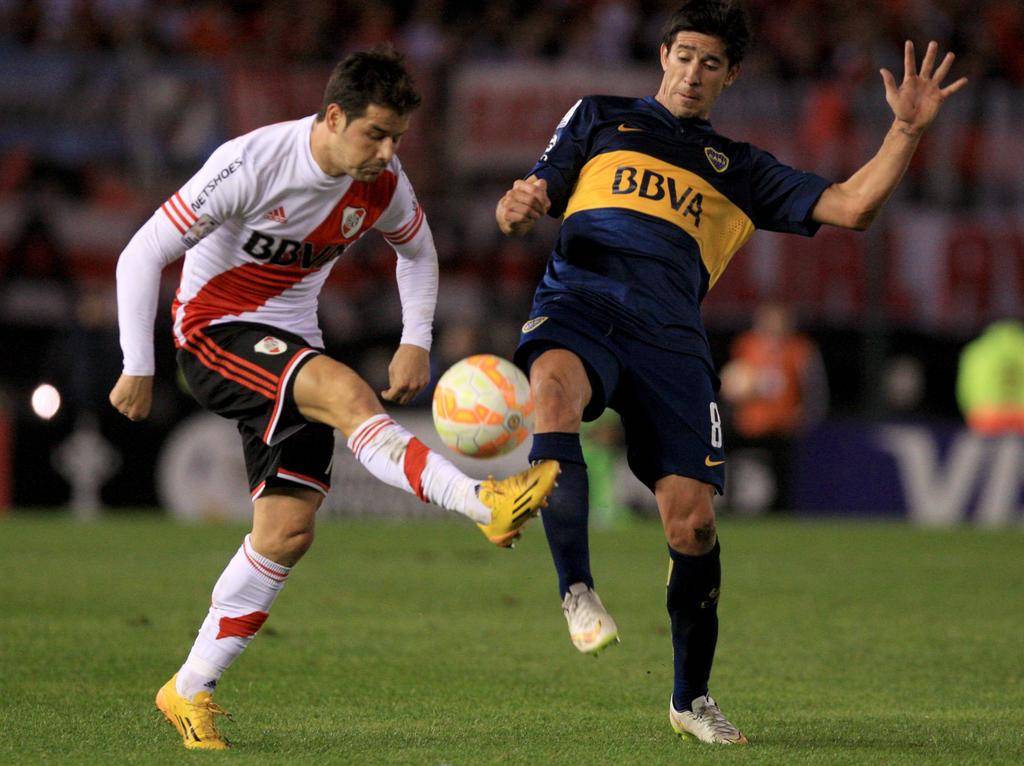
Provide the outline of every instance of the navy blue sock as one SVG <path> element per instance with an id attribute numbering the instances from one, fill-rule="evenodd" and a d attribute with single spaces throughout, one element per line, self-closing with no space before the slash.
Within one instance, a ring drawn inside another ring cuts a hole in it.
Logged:
<path id="1" fill-rule="evenodd" d="M 674 653 L 674 677 L 673 704 L 678 711 L 690 710 L 693 699 L 708 693 L 708 684 L 718 636 L 717 604 L 721 581 L 720 547 L 718 541 L 709 553 L 699 556 L 684 555 L 669 547 L 669 554 L 672 564 L 667 591 L 667 607 L 671 621 L 672 640 Z"/>
<path id="2" fill-rule="evenodd" d="M 559 460 L 561 471 L 556 488 L 549 497 L 549 505 L 540 512 L 559 581 L 560 594 L 564 597 L 572 583 L 583 582 L 593 588 L 589 557 L 588 524 L 589 507 L 588 502 L 589 485 L 579 435 L 575 433 L 552 432 L 535 434 L 529 458 L 531 462 L 548 459 Z"/>

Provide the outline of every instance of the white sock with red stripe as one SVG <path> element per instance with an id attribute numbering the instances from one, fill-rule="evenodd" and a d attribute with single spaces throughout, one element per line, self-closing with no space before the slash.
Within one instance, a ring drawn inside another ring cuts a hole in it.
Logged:
<path id="1" fill-rule="evenodd" d="M 270 608 L 288 577 L 290 569 L 261 556 L 252 548 L 250 536 L 246 535 L 242 545 L 219 578 L 213 590 L 211 606 L 188 657 L 178 674 L 176 684 L 177 692 L 190 700 L 200 691 L 212 692 L 221 675 L 243 651 L 267 618 Z"/>
<path id="2" fill-rule="evenodd" d="M 491 511 L 477 498 L 478 481 L 467 476 L 442 456 L 428 449 L 424 444 L 386 414 L 378 414 L 366 420 L 350 435 L 347 444 L 357 458 L 372 474 L 386 483 L 417 495 L 420 499 L 463 514 L 477 522 L 487 524 L 491 522 Z"/>

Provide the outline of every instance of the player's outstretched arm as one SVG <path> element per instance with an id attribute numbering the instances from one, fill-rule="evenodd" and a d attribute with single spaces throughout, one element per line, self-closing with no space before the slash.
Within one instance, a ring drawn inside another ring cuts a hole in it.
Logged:
<path id="1" fill-rule="evenodd" d="M 547 194 L 547 182 L 532 174 L 527 180 L 515 180 L 513 187 L 498 201 L 496 209 L 496 219 L 499 227 L 505 235 L 518 237 L 527 234 L 541 217 L 547 213 L 551 206 L 551 202 Z"/>
<path id="2" fill-rule="evenodd" d="M 934 67 L 938 52 L 938 44 L 934 41 L 929 43 L 920 72 L 917 72 L 914 45 L 910 40 L 905 42 L 905 70 L 903 82 L 898 87 L 892 73 L 886 69 L 880 70 L 886 93 L 886 99 L 893 111 L 896 122 L 901 131 L 912 134 L 920 133 L 932 123 L 946 98 L 965 86 L 968 78 L 962 77 L 943 88 L 942 83 L 949 73 L 956 55 L 948 51 L 939 66 Z"/>
<path id="3" fill-rule="evenodd" d="M 954 53 L 948 52 L 936 68 L 939 44 L 930 41 L 919 72 L 913 43 L 908 40 L 905 44 L 904 79 L 898 86 L 890 70 L 880 70 L 888 103 L 894 114 L 894 121 L 877 154 L 845 182 L 831 186 L 822 195 L 812 213 L 814 221 L 854 229 L 865 229 L 874 219 L 905 173 L 923 133 L 935 119 L 945 99 L 965 87 L 967 79 L 961 78 L 943 87 L 955 59 Z"/>

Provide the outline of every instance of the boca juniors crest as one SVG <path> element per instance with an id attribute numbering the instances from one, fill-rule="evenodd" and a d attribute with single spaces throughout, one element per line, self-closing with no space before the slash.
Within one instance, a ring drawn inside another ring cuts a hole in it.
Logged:
<path id="1" fill-rule="evenodd" d="M 711 147 L 706 147 L 704 151 L 709 162 L 717 173 L 722 173 L 727 169 L 730 161 L 728 156 L 718 151 Z"/>
<path id="2" fill-rule="evenodd" d="M 347 239 L 354 237 L 361 228 L 367 213 L 367 211 L 363 208 L 346 207 L 343 211 L 341 221 L 341 232 L 343 237 Z"/>

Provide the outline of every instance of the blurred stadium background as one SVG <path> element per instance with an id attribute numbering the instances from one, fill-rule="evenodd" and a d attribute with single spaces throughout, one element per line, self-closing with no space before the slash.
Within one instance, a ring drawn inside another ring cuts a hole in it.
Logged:
<path id="1" fill-rule="evenodd" d="M 158 324 L 158 381 L 153 416 L 143 424 L 129 424 L 105 403 L 120 368 L 114 293 L 115 259 L 134 231 L 224 140 L 258 126 L 315 112 L 331 65 L 351 51 L 390 41 L 405 54 L 426 98 L 400 153 L 434 230 L 443 269 L 433 360 L 438 371 L 472 351 L 510 354 L 557 225 L 551 220 L 522 242 L 502 239 L 493 221 L 493 205 L 512 179 L 528 171 L 564 110 L 585 93 L 651 94 L 661 79 L 656 54 L 660 25 L 673 3 L 634 0 L 330 2 L 326 0 L 203 2 L 136 0 L 0 0 L 0 508 L 165 509 L 184 516 L 247 516 L 240 455 L 232 426 L 203 416 L 175 379 L 168 313 L 179 266 L 167 269 Z M 754 307 L 768 300 L 787 304 L 822 351 L 829 396 L 828 416 L 797 440 L 789 511 L 796 513 L 889 516 L 933 524 L 1020 525 L 1024 515 L 1024 439 L 986 439 L 967 432 L 954 393 L 960 351 L 993 320 L 1024 317 L 1024 10 L 1019 0 L 872 0 L 868 2 L 748 0 L 757 36 L 741 80 L 711 115 L 719 132 L 762 145 L 784 161 L 840 180 L 871 155 L 891 121 L 877 69 L 902 72 L 902 40 L 936 40 L 959 55 L 954 73 L 971 77 L 969 88 L 948 103 L 883 216 L 867 234 L 823 230 L 813 241 L 761 233 L 738 255 L 704 305 L 716 362 L 726 364 L 732 339 L 749 326 Z M 322 299 L 322 322 L 330 349 L 380 388 L 401 327 L 392 251 L 374 234 L 342 257 Z M 328 513 L 419 512 L 421 506 L 339 462 L 346 497 L 329 503 Z M 771 479 L 755 461 L 733 465 L 728 510 L 755 514 L 770 505 Z M 431 436 L 427 395 L 418 410 L 398 414 L 423 437 Z M 45 420 L 52 397 L 32 393 L 47 382 L 62 396 L 60 410 Z M 650 507 L 642 493 L 618 499 L 642 513 Z M 476 464 L 478 476 L 496 466 Z"/>

